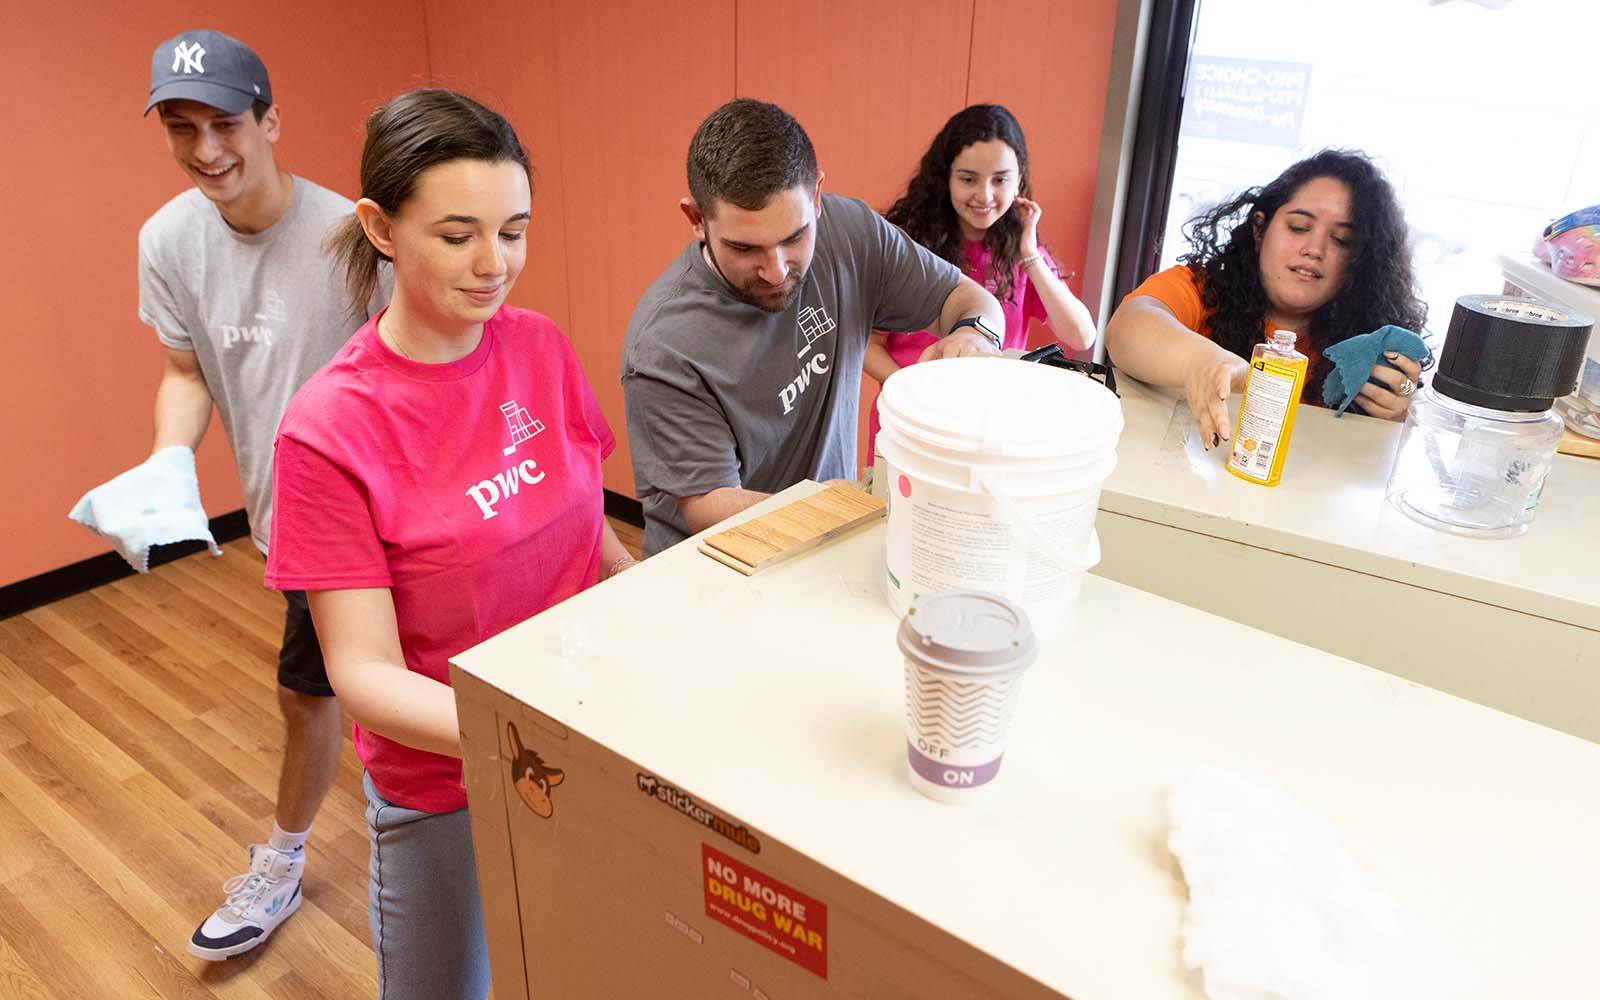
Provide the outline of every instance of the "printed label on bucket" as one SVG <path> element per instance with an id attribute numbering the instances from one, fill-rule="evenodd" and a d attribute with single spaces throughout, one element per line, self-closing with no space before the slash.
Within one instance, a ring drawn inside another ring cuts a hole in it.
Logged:
<path id="1" fill-rule="evenodd" d="M 887 590 L 891 608 L 902 615 L 917 595 L 951 589 L 979 589 L 997 593 L 1024 604 L 1039 624 L 1064 616 L 1079 590 L 1078 574 L 1061 570 L 1051 559 L 1035 551 L 1021 532 L 996 510 L 992 501 L 983 494 L 948 489 L 905 474 L 888 464 L 891 485 L 886 558 Z M 1099 487 L 1038 498 L 1019 498 L 1014 501 L 1042 534 L 1070 553 L 1087 549 L 1097 513 Z"/>

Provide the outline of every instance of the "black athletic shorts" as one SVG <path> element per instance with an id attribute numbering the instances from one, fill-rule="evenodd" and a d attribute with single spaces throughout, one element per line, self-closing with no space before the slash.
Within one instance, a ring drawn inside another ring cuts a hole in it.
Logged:
<path id="1" fill-rule="evenodd" d="M 283 642 L 279 656 L 278 682 L 280 686 L 308 695 L 324 697 L 334 696 L 304 591 L 284 591 L 283 595 L 287 604 Z"/>

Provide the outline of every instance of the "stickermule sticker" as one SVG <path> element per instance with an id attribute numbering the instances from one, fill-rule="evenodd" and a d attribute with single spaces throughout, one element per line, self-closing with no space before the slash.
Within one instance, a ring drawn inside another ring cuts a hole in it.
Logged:
<path id="1" fill-rule="evenodd" d="M 827 905 L 704 843 L 702 847 L 702 878 L 707 916 L 820 977 L 827 980 Z"/>
<path id="2" fill-rule="evenodd" d="M 680 789 L 650 774 L 640 772 L 635 776 L 639 790 L 708 828 L 714 832 L 753 853 L 759 854 L 761 850 L 760 840 L 747 827 L 733 822 L 711 810 Z"/>

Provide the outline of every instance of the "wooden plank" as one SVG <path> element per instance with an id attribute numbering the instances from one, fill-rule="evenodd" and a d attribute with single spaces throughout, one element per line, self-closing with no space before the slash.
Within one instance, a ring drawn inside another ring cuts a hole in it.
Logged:
<path id="1" fill-rule="evenodd" d="M 137 616 L 154 630 L 166 624 L 181 630 L 182 638 L 195 646 L 210 651 L 204 660 L 223 658 L 257 660 L 275 655 L 281 640 L 283 617 L 282 602 L 270 609 L 275 618 L 259 622 L 243 622 L 241 616 L 231 616 L 206 604 L 184 589 L 190 585 L 185 578 L 175 576 L 161 579 L 126 578 L 102 589 L 117 596 L 104 598 L 125 611 L 130 604 L 155 613 Z"/>
<path id="2" fill-rule="evenodd" d="M 1567 427 L 1558 445 L 1558 452 L 1580 457 L 1593 458 L 1600 458 L 1600 440 L 1577 434 Z"/>
<path id="3" fill-rule="evenodd" d="M 42 929 L 53 939 L 53 946 L 42 954 L 22 937 L 0 932 L 22 948 L 44 980 L 62 990 L 61 996 L 136 996 L 123 981 L 131 974 L 163 997 L 210 997 L 169 951 L 171 946 L 181 947 L 190 928 L 189 918 L 173 909 L 157 886 L 140 878 L 118 859 L 112 843 L 101 841 L 75 821 L 8 761 L 0 759 L 0 811 L 25 816 L 41 835 L 28 841 L 28 851 L 35 863 L 26 876 L 1 880 L 0 906 L 11 905 L 14 911 L 4 918 L 18 936 Z M 86 948 L 105 956 L 89 974 L 95 979 L 117 984 L 108 991 L 79 992 L 63 988 L 62 967 L 81 955 Z M 136 995 L 152 995 L 149 989 Z"/>
<path id="4" fill-rule="evenodd" d="M 8 721 L 5 715 L 0 715 L 0 752 L 11 749 L 26 742 L 26 737 L 12 723 Z M 3 839 L 0 839 L 0 844 L 4 843 Z"/>
<path id="5" fill-rule="evenodd" d="M 275 652 L 282 640 L 282 598 L 266 591 L 241 588 L 233 593 L 218 585 L 226 582 L 226 578 L 186 565 L 194 556 L 161 568 L 173 571 L 164 578 L 181 590 L 186 600 L 215 613 L 215 621 L 227 624 L 240 638 L 265 652 Z M 268 611 L 267 600 L 278 601 L 278 607 Z"/>
<path id="6" fill-rule="evenodd" d="M 264 643 L 254 633 L 245 631 L 216 612 L 184 598 L 174 587 L 168 596 L 149 587 L 133 588 L 124 580 L 96 591 L 105 603 L 128 619 L 134 620 L 170 649 L 182 655 L 197 675 L 215 683 L 219 664 L 238 674 L 228 673 L 227 681 L 250 681 L 257 702 L 269 707 L 274 698 L 277 645 Z M 281 613 L 277 626 L 281 633 Z"/>
<path id="7" fill-rule="evenodd" d="M 28 673 L 4 653 L 0 653 L 0 716 L 16 709 L 33 705 L 51 696 L 51 691 L 43 687 Z M 62 684 L 58 687 L 63 690 L 69 688 L 70 684 Z"/>
<path id="8" fill-rule="evenodd" d="M 44 983 L 25 960 L 10 944 L 5 935 L 0 935 L 0 995 L 12 1000 L 55 1000 L 57 995 L 49 991 Z"/>
<path id="9" fill-rule="evenodd" d="M 53 740 L 49 732 L 28 730 L 29 743 L 4 755 L 18 771 L 41 790 L 148 886 L 160 886 L 162 898 L 180 913 L 198 917 L 221 902 L 217 890 L 224 878 L 242 869 L 242 848 L 223 835 L 183 802 L 146 775 L 124 783 L 106 778 L 68 746 Z"/>
<path id="10" fill-rule="evenodd" d="M 748 576 L 755 572 L 755 567 L 744 562 L 715 548 L 702 544 L 699 551 L 715 560 Z"/>
<path id="11" fill-rule="evenodd" d="M 812 549 L 884 515 L 885 506 L 882 500 L 849 486 L 836 485 L 704 539 L 699 550 L 748 575 Z"/>
<path id="12" fill-rule="evenodd" d="M 50 698 L 36 705 L 28 715 L 26 728 L 19 724 L 29 742 L 37 745 L 67 748 L 98 775 L 115 782 L 144 772 L 143 768 L 121 748 L 60 701 Z"/>
<path id="13" fill-rule="evenodd" d="M 201 801 L 216 799 L 228 804 L 226 823 L 213 810 L 203 810 L 216 825 L 236 835 L 240 822 L 259 823 L 258 817 L 273 813 L 272 785 L 265 794 L 228 765 L 116 687 L 95 676 L 85 677 L 78 687 L 60 697 L 64 704 L 125 751 L 147 772 L 198 809 Z"/>
<path id="14" fill-rule="evenodd" d="M 124 996 L 123 988 L 126 984 L 112 981 L 112 975 L 121 959 L 120 951 L 103 940 L 90 937 L 100 961 L 85 963 L 80 949 L 75 954 L 60 936 L 60 921 L 72 922 L 74 918 L 64 901 L 47 914 L 51 925 L 45 926 L 27 903 L 7 887 L 10 883 L 0 884 L 0 939 L 26 956 L 36 980 L 49 983 L 52 990 L 47 996 L 55 999 Z"/>
<path id="15" fill-rule="evenodd" d="M 94 670 L 139 700 L 157 714 L 169 720 L 187 717 L 193 714 L 184 704 L 180 697 L 161 680 L 153 680 L 135 670 L 129 670 L 124 662 L 82 631 L 76 622 L 64 618 L 55 604 L 27 612 L 23 617 L 82 661 L 72 671 Z"/>
<path id="16" fill-rule="evenodd" d="M 43 630 L 26 615 L 0 620 L 0 652 L 32 681 L 33 689 L 25 696 L 36 701 L 39 689 L 53 694 L 72 686 L 67 671 L 83 661 Z"/>

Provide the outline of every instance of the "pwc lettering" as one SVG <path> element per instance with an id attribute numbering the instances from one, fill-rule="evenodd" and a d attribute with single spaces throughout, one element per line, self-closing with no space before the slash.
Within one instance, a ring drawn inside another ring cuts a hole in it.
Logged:
<path id="1" fill-rule="evenodd" d="M 499 503 L 517 494 L 522 484 L 536 485 L 545 478 L 546 472 L 538 470 L 535 460 L 527 459 L 500 472 L 491 479 L 483 480 L 466 490 L 466 495 L 474 500 L 482 513 L 483 521 L 495 517 L 498 513 L 494 508 Z"/>
<path id="2" fill-rule="evenodd" d="M 251 343 L 261 343 L 268 347 L 272 346 L 273 338 L 273 331 L 270 327 L 259 325 L 240 326 L 221 324 L 219 328 L 222 336 L 222 348 L 227 349 L 240 342 Z"/>
<path id="3" fill-rule="evenodd" d="M 806 391 L 813 376 L 821 376 L 829 372 L 827 355 L 819 352 L 803 365 L 798 376 L 780 391 L 780 400 L 783 406 L 783 413 L 787 414 L 792 411 L 795 401 Z"/>

